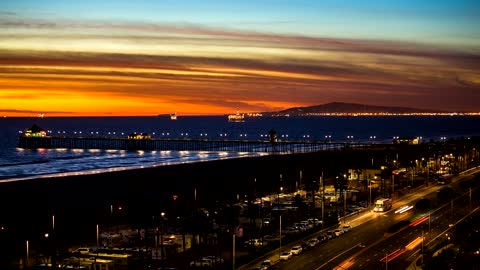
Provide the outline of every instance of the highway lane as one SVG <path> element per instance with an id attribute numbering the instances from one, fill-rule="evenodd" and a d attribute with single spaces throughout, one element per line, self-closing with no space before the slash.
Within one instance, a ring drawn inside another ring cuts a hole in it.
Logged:
<path id="1" fill-rule="evenodd" d="M 348 233 L 295 257 L 291 261 L 277 263 L 273 269 L 310 269 L 314 270 L 327 269 L 380 269 L 388 265 L 388 269 L 404 269 L 410 262 L 414 254 L 418 253 L 419 246 L 418 239 L 424 230 L 425 237 L 431 237 L 425 233 L 429 231 L 425 227 L 428 222 L 428 216 L 418 226 L 409 226 L 395 234 L 387 232 L 390 227 L 402 220 L 413 220 L 423 214 L 413 209 L 401 214 L 395 214 L 396 210 L 405 205 L 414 205 L 416 201 L 429 195 L 436 196 L 436 192 L 445 186 L 430 186 L 421 188 L 415 193 L 395 201 L 392 210 L 384 213 L 378 213 L 368 212 L 347 222 L 355 228 Z M 445 230 L 453 220 L 457 220 L 466 213 L 462 211 L 454 211 L 455 215 L 451 215 L 452 210 L 447 206 L 431 214 L 430 228 L 432 231 L 431 235 Z M 454 183 L 479 171 L 475 169 L 456 178 Z M 461 210 L 466 207 L 456 207 Z M 386 261 L 381 259 L 387 256 Z"/>

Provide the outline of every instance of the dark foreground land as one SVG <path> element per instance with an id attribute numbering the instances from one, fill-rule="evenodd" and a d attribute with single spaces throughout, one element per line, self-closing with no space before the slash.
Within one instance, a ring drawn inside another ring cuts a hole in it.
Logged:
<path id="1" fill-rule="evenodd" d="M 4 258 L 21 257 L 25 252 L 25 242 L 29 240 L 32 249 L 42 249 L 43 241 L 47 232 L 52 233 L 52 225 L 54 216 L 56 242 L 59 247 L 67 247 L 76 244 L 95 243 L 95 225 L 108 226 L 115 224 L 125 224 L 141 227 L 152 223 L 153 218 L 163 212 L 183 220 L 192 209 L 211 208 L 221 204 L 231 203 L 243 197 L 250 198 L 277 192 L 281 186 L 285 191 L 292 190 L 300 184 L 307 185 L 319 179 L 322 174 L 325 179 L 332 179 L 352 168 L 378 168 L 382 166 L 390 168 L 386 173 L 389 177 L 394 165 L 412 166 L 415 160 L 438 158 L 453 151 L 455 155 L 469 158 L 463 163 L 457 163 L 457 170 L 469 166 L 469 162 L 478 163 L 478 152 L 472 153 L 473 146 L 462 141 L 449 145 L 407 145 L 366 150 L 350 150 L 302 154 L 280 155 L 185 164 L 98 174 L 21 181 L 0 184 L 0 259 L 0 263 L 12 263 Z"/>

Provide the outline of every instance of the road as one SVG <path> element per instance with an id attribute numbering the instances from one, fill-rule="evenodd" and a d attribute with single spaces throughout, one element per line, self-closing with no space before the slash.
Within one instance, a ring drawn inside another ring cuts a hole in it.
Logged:
<path id="1" fill-rule="evenodd" d="M 436 192 L 445 186 L 434 185 L 426 187 L 418 188 L 416 192 L 395 201 L 391 210 L 384 213 L 367 212 L 351 218 L 346 222 L 353 226 L 353 230 L 320 246 L 304 252 L 288 261 L 278 261 L 278 256 L 273 255 L 269 257 L 276 263 L 272 269 L 292 270 L 297 269 L 309 269 L 313 270 L 330 269 L 406 269 L 419 253 L 422 247 L 422 232 L 424 237 L 424 247 L 431 245 L 441 237 L 446 237 L 450 224 L 454 224 L 470 211 L 468 197 L 466 193 L 463 198 L 454 202 L 454 212 L 449 203 L 441 208 L 432 210 L 427 213 L 420 213 L 414 209 L 401 213 L 394 213 L 401 207 L 407 205 L 413 206 L 419 200 L 430 195 L 436 197 Z M 453 179 L 454 183 L 471 176 L 480 171 L 478 167 Z M 389 232 L 389 228 L 401 221 L 407 222 L 411 224 L 395 232 Z M 418 224 L 414 226 L 412 225 L 416 219 Z M 288 250 L 289 246 L 283 248 Z"/>

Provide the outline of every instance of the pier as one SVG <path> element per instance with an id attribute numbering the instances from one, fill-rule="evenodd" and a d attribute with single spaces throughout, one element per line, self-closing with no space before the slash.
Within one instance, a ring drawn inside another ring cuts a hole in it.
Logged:
<path id="1" fill-rule="evenodd" d="M 96 149 L 107 150 L 111 149 L 132 151 L 139 150 L 180 151 L 216 151 L 239 152 L 260 152 L 284 154 L 291 153 L 301 153 L 321 151 L 332 151 L 341 150 L 349 148 L 370 148 L 375 145 L 379 144 L 352 142 L 335 142 L 313 141 L 282 141 L 254 140 L 230 140 L 208 139 L 176 139 L 154 138 L 142 139 L 120 138 L 90 137 L 58 136 L 30 137 L 32 136 L 20 136 L 18 140 L 18 147 L 26 149 L 38 149 L 42 148 L 49 149 L 61 148 L 72 149 Z"/>

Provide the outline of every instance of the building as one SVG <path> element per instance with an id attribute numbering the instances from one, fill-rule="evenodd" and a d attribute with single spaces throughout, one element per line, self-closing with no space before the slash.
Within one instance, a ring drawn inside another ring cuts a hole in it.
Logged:
<path id="1" fill-rule="evenodd" d="M 29 137 L 46 137 L 47 135 L 47 134 L 46 130 L 42 128 L 35 124 L 32 124 L 34 125 L 30 128 L 25 130 L 24 132 L 24 136 Z"/>
<path id="2" fill-rule="evenodd" d="M 138 133 L 133 133 L 129 135 L 128 134 L 128 139 L 141 140 L 147 139 L 151 139 L 151 135 L 147 133 L 142 133 L 136 134 Z"/>
<path id="3" fill-rule="evenodd" d="M 420 142 L 420 138 L 418 137 L 401 137 L 394 139 L 393 143 L 396 144 L 419 144 Z"/>

